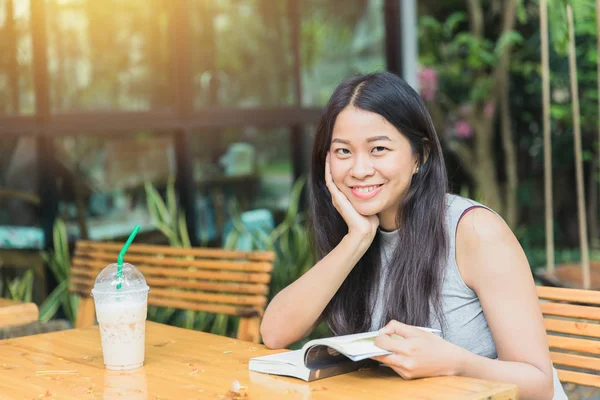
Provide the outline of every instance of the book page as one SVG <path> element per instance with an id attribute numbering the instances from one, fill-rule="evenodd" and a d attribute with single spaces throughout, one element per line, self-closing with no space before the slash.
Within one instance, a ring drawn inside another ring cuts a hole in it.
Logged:
<path id="1" fill-rule="evenodd" d="M 281 363 L 288 364 L 300 367 L 304 367 L 304 356 L 302 350 L 296 350 L 294 351 L 287 351 L 271 355 L 258 357 L 253 358 L 253 360 L 257 360 L 264 364 L 271 363 L 275 363 L 279 364 Z"/>

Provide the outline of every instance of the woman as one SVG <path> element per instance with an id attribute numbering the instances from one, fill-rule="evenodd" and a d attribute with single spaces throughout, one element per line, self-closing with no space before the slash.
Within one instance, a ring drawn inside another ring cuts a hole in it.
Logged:
<path id="1" fill-rule="evenodd" d="M 276 295 L 265 312 L 261 327 L 262 340 L 270 348 L 284 347 L 306 337 L 323 318 L 336 336 L 382 328 L 375 344 L 393 353 L 376 359 L 388 365 L 405 379 L 445 375 L 458 375 L 517 384 L 522 399 L 566 399 L 551 363 L 541 312 L 528 262 L 516 238 L 498 215 L 481 204 L 447 193 L 447 179 L 441 147 L 430 117 L 419 95 L 401 79 L 390 73 L 376 73 L 347 79 L 333 93 L 317 131 L 313 149 L 310 183 L 311 216 L 319 262 L 296 281 Z M 421 326 L 441 329 L 441 337 L 414 327 Z"/>

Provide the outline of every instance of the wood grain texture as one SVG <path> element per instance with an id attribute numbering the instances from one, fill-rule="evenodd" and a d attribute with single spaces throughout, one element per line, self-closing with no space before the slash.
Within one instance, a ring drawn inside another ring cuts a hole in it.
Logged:
<path id="1" fill-rule="evenodd" d="M 263 315 L 266 304 L 275 253 L 264 251 L 254 251 L 250 252 L 208 248 L 196 248 L 190 249 L 156 245 L 132 244 L 128 250 L 125 261 L 134 265 L 143 273 L 150 288 L 148 305 L 223 314 L 241 317 L 237 337 L 260 343 L 259 325 L 256 318 Z M 70 291 L 77 294 L 82 301 L 76 323 L 76 327 L 85 327 L 93 324 L 95 320 L 95 311 L 89 297 L 96 277 L 103 268 L 116 261 L 123 244 L 86 241 L 77 241 L 71 269 Z"/>
<path id="2" fill-rule="evenodd" d="M 442 377 L 405 381 L 388 368 L 381 368 L 359 371 L 309 383 L 300 380 L 257 373 L 248 370 L 248 358 L 277 352 L 253 343 L 154 323 L 147 321 L 146 358 L 144 367 L 130 372 L 114 372 L 104 369 L 98 327 L 92 327 L 8 340 L 0 342 L 0 399 L 48 398 L 73 399 L 127 399 L 131 400 L 204 399 L 314 399 L 318 400 L 359 399 L 482 399 L 505 400 L 517 399 L 517 389 L 515 385 L 461 377 Z M 238 387 L 237 393 L 231 390 L 235 381 Z"/>
<path id="3" fill-rule="evenodd" d="M 592 290 L 546 287 L 537 287 L 537 292 L 541 302 L 541 308 L 548 337 L 548 344 L 551 351 L 551 357 L 559 375 L 560 381 L 595 387 L 600 387 L 600 379 L 598 373 L 600 369 L 600 310 L 600 292 Z"/>
<path id="4" fill-rule="evenodd" d="M 39 316 L 39 311 L 37 306 L 35 303 L 29 302 L 25 303 L 2 298 L 0 298 L 0 328 L 29 324 L 30 323 L 38 320 Z"/>

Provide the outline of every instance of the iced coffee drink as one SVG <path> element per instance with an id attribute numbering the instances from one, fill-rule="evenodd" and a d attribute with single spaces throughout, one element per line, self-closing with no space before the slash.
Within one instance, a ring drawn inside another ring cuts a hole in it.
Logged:
<path id="1" fill-rule="evenodd" d="M 122 264 L 122 274 L 121 285 L 118 285 L 117 270 L 117 264 L 112 264 L 103 269 L 97 278 L 91 294 L 94 298 L 96 313 L 100 331 L 104 362 L 107 369 L 112 370 L 129 370 L 141 367 L 144 361 L 145 331 L 145 324 L 147 313 L 147 297 L 149 289 L 141 272 L 131 264 L 126 263 Z"/>

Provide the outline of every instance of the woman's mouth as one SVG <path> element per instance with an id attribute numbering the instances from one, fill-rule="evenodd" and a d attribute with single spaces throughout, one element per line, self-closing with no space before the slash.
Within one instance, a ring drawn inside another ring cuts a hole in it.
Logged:
<path id="1" fill-rule="evenodd" d="M 356 197 L 360 199 L 368 199 L 373 197 L 380 191 L 384 184 L 375 184 L 377 185 L 361 186 L 352 186 L 350 187 L 352 194 Z"/>

